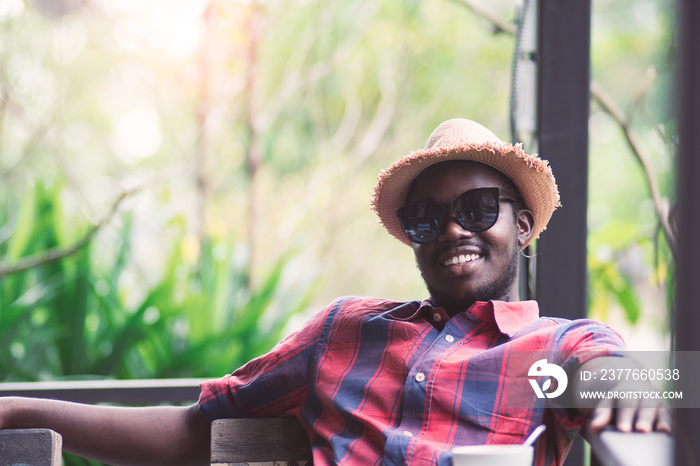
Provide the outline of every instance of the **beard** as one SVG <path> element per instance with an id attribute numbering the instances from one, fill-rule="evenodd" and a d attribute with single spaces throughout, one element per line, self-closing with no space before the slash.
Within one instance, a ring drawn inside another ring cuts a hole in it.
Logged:
<path id="1" fill-rule="evenodd" d="M 478 301 L 488 301 L 497 299 L 507 294 L 512 288 L 518 279 L 519 263 L 519 245 L 516 241 L 512 257 L 500 278 L 479 288 L 472 296 L 464 298 L 457 298 L 450 296 L 448 292 L 443 292 L 430 285 L 421 271 L 421 275 L 429 292 L 434 306 L 441 307 L 447 310 L 450 315 L 466 310 Z"/>

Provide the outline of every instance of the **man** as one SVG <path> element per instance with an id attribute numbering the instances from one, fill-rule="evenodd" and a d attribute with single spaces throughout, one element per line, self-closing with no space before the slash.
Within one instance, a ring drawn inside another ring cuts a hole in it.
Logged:
<path id="1" fill-rule="evenodd" d="M 315 464 L 450 464 L 452 446 L 475 444 L 521 443 L 540 423 L 548 427 L 536 448 L 536 464 L 562 464 L 574 434 L 588 417 L 597 430 L 612 421 L 612 406 L 575 409 L 537 397 L 527 375 L 547 356 L 570 373 L 616 363 L 624 345 L 619 336 L 604 324 L 588 320 L 572 321 L 538 317 L 537 303 L 518 301 L 518 253 L 542 232 L 560 200 L 555 181 L 548 163 L 500 140 L 485 128 L 470 120 L 445 121 L 429 138 L 426 149 L 409 154 L 380 174 L 371 206 L 388 232 L 414 250 L 416 261 L 430 293 L 428 300 L 404 303 L 370 298 L 344 297 L 333 302 L 268 353 L 223 378 L 204 383 L 198 405 L 187 408 L 115 408 L 16 398 L 0 399 L 0 428 L 45 426 L 62 433 L 66 450 L 107 462 L 143 464 L 206 462 L 211 420 L 228 417 L 297 417 L 310 435 Z M 616 423 L 620 430 L 670 429 L 667 412 L 654 405 L 641 407 L 633 404 L 616 410 Z M 520 354 L 533 355 L 527 363 L 517 362 Z M 545 383 L 540 390 L 552 392 Z"/>

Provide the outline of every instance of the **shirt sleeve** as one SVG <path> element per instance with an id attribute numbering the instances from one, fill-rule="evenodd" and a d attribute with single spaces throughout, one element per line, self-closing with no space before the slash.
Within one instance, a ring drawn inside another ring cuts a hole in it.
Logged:
<path id="1" fill-rule="evenodd" d="M 293 416 L 297 414 L 306 397 L 309 371 L 317 345 L 332 306 L 331 304 L 309 319 L 299 330 L 292 333 L 280 342 L 268 353 L 252 360 L 229 375 L 202 383 L 199 404 L 200 411 L 208 422 L 223 418 L 260 417 L 276 417 Z"/>
<path id="2" fill-rule="evenodd" d="M 557 363 L 562 367 L 570 378 L 582 364 L 597 357 L 606 356 L 623 356 L 627 348 L 621 336 L 606 324 L 594 320 L 580 319 L 561 326 L 557 331 L 558 339 L 556 347 L 558 359 Z M 573 408 L 563 408 L 555 401 L 551 406 L 562 427 L 571 434 L 580 432 L 586 419 Z"/>

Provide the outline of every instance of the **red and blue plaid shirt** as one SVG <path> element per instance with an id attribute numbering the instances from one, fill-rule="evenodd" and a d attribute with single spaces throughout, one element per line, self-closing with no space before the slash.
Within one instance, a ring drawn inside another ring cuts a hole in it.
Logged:
<path id="1" fill-rule="evenodd" d="M 367 298 L 348 297 L 335 301 L 265 355 L 250 362 L 230 375 L 202 384 L 199 409 L 207 420 L 235 417 L 297 417 L 310 435 L 314 465 L 339 464 L 370 465 L 374 464 L 451 465 L 450 448 L 457 445 L 520 443 L 540 423 L 548 426 L 537 445 L 536 465 L 562 464 L 574 436 L 584 420 L 570 410 L 551 408 L 535 396 L 529 383 L 527 392 L 515 390 L 507 381 L 527 379 L 529 364 L 512 364 L 513 355 L 524 352 L 566 355 L 556 362 L 565 367 L 582 363 L 592 355 L 625 349 L 621 338 L 606 325 L 594 321 L 539 318 L 537 302 L 479 302 L 451 319 L 442 308 L 433 307 L 430 301 L 405 303 Z"/>

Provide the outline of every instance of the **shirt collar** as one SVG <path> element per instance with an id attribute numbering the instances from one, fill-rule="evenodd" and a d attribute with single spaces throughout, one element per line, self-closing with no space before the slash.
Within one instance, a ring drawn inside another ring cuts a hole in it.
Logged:
<path id="1" fill-rule="evenodd" d="M 490 308 L 493 318 L 500 332 L 510 337 L 530 324 L 539 318 L 539 309 L 536 301 L 532 300 L 528 301 L 507 302 L 503 301 L 491 301 L 487 303 L 476 302 L 472 308 L 480 304 L 485 305 L 485 307 Z"/>
<path id="2" fill-rule="evenodd" d="M 393 320 L 406 321 L 411 321 L 415 320 L 423 315 L 425 304 L 431 305 L 427 300 L 422 302 L 418 301 L 411 301 L 403 303 L 391 309 L 386 315 Z"/>
<path id="3" fill-rule="evenodd" d="M 491 321 L 495 323 L 500 332 L 510 337 L 539 318 L 539 310 L 537 302 L 533 300 L 509 302 L 495 300 L 487 302 L 477 302 L 468 309 L 467 313 L 483 321 Z M 393 319 L 404 321 L 412 321 L 425 316 L 435 308 L 429 299 L 422 302 L 414 301 L 404 303 L 391 310 L 387 316 Z"/>

